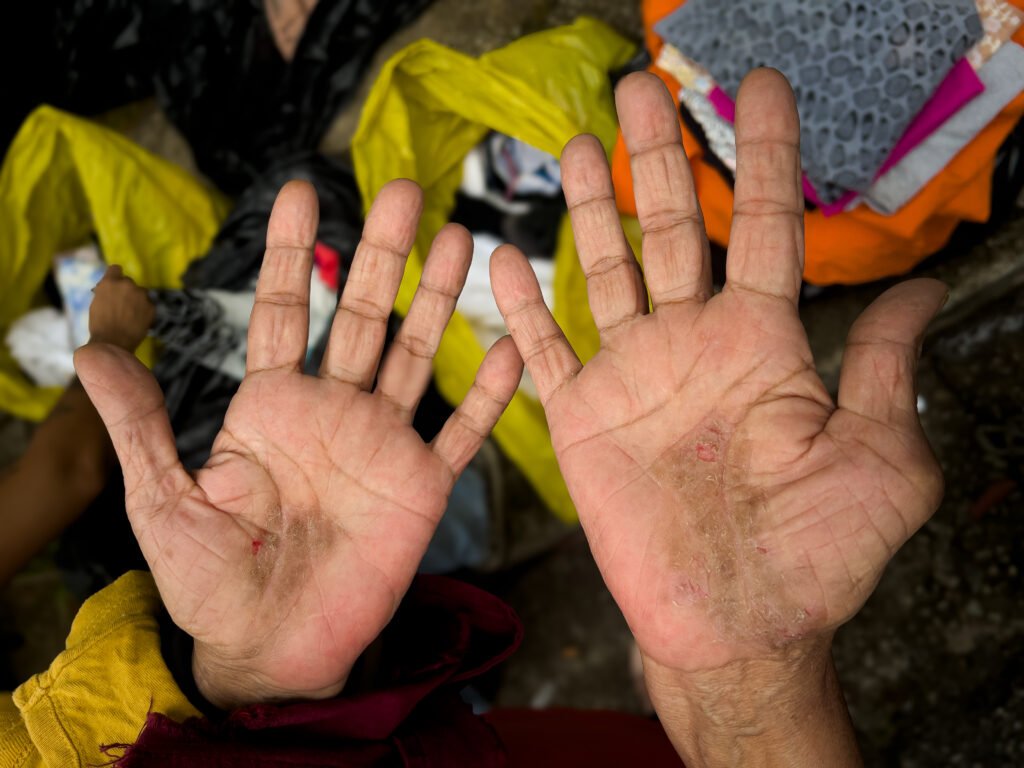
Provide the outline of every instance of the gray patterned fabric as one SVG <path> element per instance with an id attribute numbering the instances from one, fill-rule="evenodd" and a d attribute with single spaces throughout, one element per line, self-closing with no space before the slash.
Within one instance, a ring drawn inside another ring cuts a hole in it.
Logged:
<path id="1" fill-rule="evenodd" d="M 690 0 L 655 26 L 657 34 L 711 72 L 720 87 L 734 99 L 743 76 L 758 66 L 772 66 L 781 71 L 793 85 L 801 120 L 801 139 L 803 167 L 823 203 L 835 202 L 847 190 L 864 191 L 909 123 L 951 68 L 984 33 L 973 0 L 746 0 Z"/>
<path id="2" fill-rule="evenodd" d="M 1006 42 L 989 58 L 977 73 L 985 86 L 985 91 L 973 99 L 969 108 L 961 109 L 877 180 L 865 194 L 864 201 L 883 214 L 893 214 L 909 202 L 929 182 L 993 119 L 1024 89 L 1024 48 L 1014 42 Z"/>

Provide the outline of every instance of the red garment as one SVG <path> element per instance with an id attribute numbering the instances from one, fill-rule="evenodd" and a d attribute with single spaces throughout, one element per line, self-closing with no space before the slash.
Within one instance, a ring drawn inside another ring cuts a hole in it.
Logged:
<path id="1" fill-rule="evenodd" d="M 438 768 L 444 766 L 475 766 L 493 768 L 506 765 L 504 746 L 489 724 L 474 715 L 458 694 L 466 682 L 501 662 L 520 644 L 523 626 L 512 609 L 496 597 L 464 583 L 436 576 L 418 576 L 395 616 L 382 635 L 380 673 L 369 692 L 344 693 L 333 699 L 284 705 L 257 705 L 237 710 L 219 722 L 197 717 L 179 724 L 158 713 L 151 714 L 141 735 L 117 763 L 120 768 L 172 768 L 256 766 L 264 767 L 305 766 L 407 766 L 411 768 Z"/>
<path id="2" fill-rule="evenodd" d="M 659 722 L 617 712 L 558 709 L 538 710 L 511 709 L 490 711 L 483 717 L 498 732 L 508 752 L 508 768 L 573 768 L 580 765 L 589 768 L 682 768 L 682 764 Z"/>
<path id="3" fill-rule="evenodd" d="M 596 768 L 636 765 L 648 768 L 678 768 L 681 764 L 659 723 L 615 712 L 556 710 L 497 710 L 478 718 L 458 695 L 464 684 L 509 657 L 521 640 L 523 626 L 513 610 L 500 599 L 467 584 L 443 577 L 418 575 L 390 625 L 383 631 L 379 672 L 370 692 L 344 693 L 332 699 L 279 706 L 257 705 L 236 710 L 221 721 L 195 717 L 180 724 L 159 713 L 150 714 L 139 738 L 116 763 L 121 768 L 233 768 L 240 767 L 279 768 L 303 766 L 445 768 L 556 768 L 580 765 Z"/>

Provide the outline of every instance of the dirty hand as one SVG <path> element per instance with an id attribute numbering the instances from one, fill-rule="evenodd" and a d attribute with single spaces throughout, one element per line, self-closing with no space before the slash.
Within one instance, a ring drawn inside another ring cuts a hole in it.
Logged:
<path id="1" fill-rule="evenodd" d="M 423 192 L 409 180 L 384 186 L 370 212 L 336 316 L 319 377 L 301 374 L 307 346 L 309 289 L 318 216 L 315 191 L 307 182 L 290 182 L 279 194 L 268 226 L 267 243 L 248 334 L 247 374 L 229 408 L 207 464 L 192 476 L 181 466 L 158 384 L 135 359 L 108 345 L 90 344 L 77 351 L 75 367 L 110 432 L 124 471 L 128 514 L 171 618 L 195 639 L 193 670 L 200 689 L 209 700 L 225 709 L 255 702 L 331 696 L 340 690 L 354 661 L 390 619 L 408 587 L 445 507 L 454 482 L 500 415 L 518 384 L 522 365 L 511 339 L 499 340 L 484 359 L 473 387 L 433 442 L 426 445 L 412 427 L 412 417 L 430 377 L 432 359 L 464 281 L 472 253 L 471 239 L 463 228 L 449 224 L 435 239 L 410 311 L 378 373 L 387 321 L 417 227 Z"/>
<path id="2" fill-rule="evenodd" d="M 113 344 L 130 352 L 134 351 L 145 337 L 154 316 L 154 307 L 147 294 L 146 290 L 136 285 L 132 279 L 123 275 L 121 266 L 113 265 L 108 267 L 103 277 L 94 289 L 94 296 L 89 308 L 89 320 L 90 340 Z"/>
<path id="3" fill-rule="evenodd" d="M 738 166 L 726 285 L 713 297 L 709 250 L 674 107 L 662 83 L 647 74 L 631 75 L 618 86 L 617 107 L 631 163 L 643 239 L 642 275 L 620 228 L 604 152 L 593 136 L 576 137 L 563 152 L 562 179 L 602 349 L 582 367 L 545 306 L 528 264 L 517 250 L 505 245 L 490 262 L 495 297 L 540 394 L 560 466 L 598 565 L 637 639 L 656 706 L 659 686 L 698 687 L 707 675 L 733 670 L 744 679 L 743 663 L 782 663 L 811 654 L 823 679 L 821 653 L 835 629 L 860 609 L 892 555 L 938 506 L 942 478 L 916 417 L 914 380 L 920 336 L 944 300 L 945 286 L 930 280 L 909 281 L 883 294 L 857 321 L 848 340 L 837 404 L 818 378 L 797 309 L 803 262 L 803 227 L 797 116 L 791 91 L 780 74 L 765 69 L 748 76 L 738 97 L 736 126 Z"/>

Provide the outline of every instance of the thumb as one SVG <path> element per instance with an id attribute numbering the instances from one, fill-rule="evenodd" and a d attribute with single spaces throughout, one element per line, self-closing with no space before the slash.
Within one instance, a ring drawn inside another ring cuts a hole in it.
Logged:
<path id="1" fill-rule="evenodd" d="M 927 325 L 943 306 L 948 295 L 948 288 L 936 279 L 916 279 L 899 284 L 886 291 L 863 312 L 851 328 L 844 353 L 838 395 L 839 407 L 884 424 L 898 427 L 917 426 L 916 376 L 921 344 Z"/>
<path id="2" fill-rule="evenodd" d="M 124 474 L 127 510 L 134 526 L 148 521 L 135 519 L 141 514 L 152 514 L 166 508 L 169 500 L 180 497 L 192 486 L 192 480 L 180 463 L 162 393 L 154 377 L 133 355 L 114 345 L 102 343 L 90 343 L 75 351 L 74 362 L 78 377 L 108 430 Z"/>

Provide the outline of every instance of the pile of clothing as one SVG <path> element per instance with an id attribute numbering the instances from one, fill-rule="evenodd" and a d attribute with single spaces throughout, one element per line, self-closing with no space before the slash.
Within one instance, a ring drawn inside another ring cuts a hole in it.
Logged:
<path id="1" fill-rule="evenodd" d="M 457 309 L 469 322 L 481 347 L 486 350 L 508 331 L 493 297 L 489 274 L 489 257 L 501 244 L 508 243 L 519 248 L 527 257 L 537 277 L 547 306 L 554 305 L 554 257 L 559 226 L 566 211 L 561 185 L 560 164 L 557 158 L 522 141 L 493 131 L 467 154 L 463 162 L 463 175 L 451 220 L 465 226 L 471 233 L 474 246 L 473 258 L 463 290 L 458 299 Z M 528 371 L 524 371 L 519 389 L 538 399 L 536 388 Z"/>
<path id="2" fill-rule="evenodd" d="M 884 229 L 887 225 L 869 216 L 895 217 L 922 199 L 931 210 L 919 210 L 889 231 L 912 241 L 917 227 L 964 191 L 955 182 L 960 170 L 941 179 L 954 159 L 984 134 L 998 115 L 1019 116 L 1019 98 L 1024 90 L 1024 47 L 1012 38 L 1022 32 L 1024 8 L 1009 0 L 858 0 L 824 4 L 800 0 L 755 0 L 741 4 L 712 0 L 691 0 L 683 3 L 645 2 L 652 69 L 666 80 L 678 100 L 684 130 L 700 149 L 687 148 L 692 160 L 695 154 L 731 188 L 736 167 L 735 100 L 742 78 L 752 69 L 768 65 L 782 72 L 792 85 L 801 121 L 801 151 L 804 196 L 817 224 L 834 242 L 821 244 L 828 254 L 816 258 L 814 237 L 809 237 L 809 268 L 827 261 L 820 282 L 858 282 L 904 271 L 917 262 L 897 261 L 891 267 L 858 264 L 857 248 L 869 241 L 850 237 L 842 224 L 827 228 L 827 220 L 858 211 L 858 223 Z M 920 197 L 935 180 L 955 183 L 947 194 Z M 708 180 L 704 190 L 698 189 L 704 209 L 720 207 Z M 935 238 L 911 248 L 917 261 L 937 249 Z M 838 242 L 850 250 L 846 272 L 835 249 Z M 962 218 L 984 220 L 988 212 L 961 209 Z M 881 247 L 897 251 L 902 244 L 892 238 Z M 995 152 L 986 152 L 981 160 L 990 161 Z"/>

